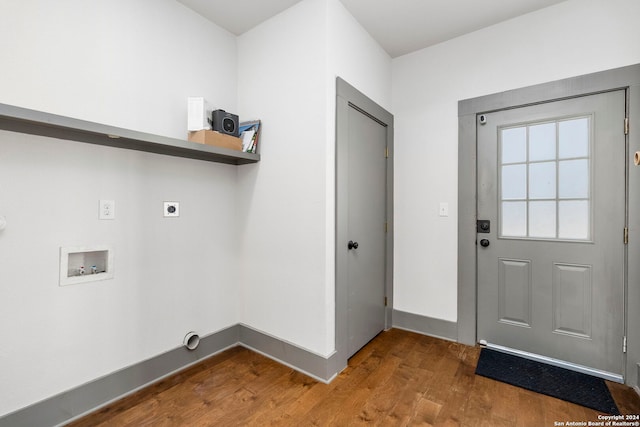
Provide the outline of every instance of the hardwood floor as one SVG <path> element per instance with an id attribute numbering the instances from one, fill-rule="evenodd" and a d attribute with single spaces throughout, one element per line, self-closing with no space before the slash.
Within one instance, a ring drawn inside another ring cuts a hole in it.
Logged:
<path id="1" fill-rule="evenodd" d="M 586 422 L 599 420 L 597 411 L 474 375 L 480 349 L 396 329 L 392 329 L 379 335 L 351 359 L 347 368 L 330 384 L 324 384 L 247 349 L 239 347 L 228 350 L 70 424 L 74 427 L 89 426 L 369 426 L 554 426 L 556 422 Z M 640 398 L 632 389 L 619 384 L 607 383 L 622 414 L 640 414 Z"/>

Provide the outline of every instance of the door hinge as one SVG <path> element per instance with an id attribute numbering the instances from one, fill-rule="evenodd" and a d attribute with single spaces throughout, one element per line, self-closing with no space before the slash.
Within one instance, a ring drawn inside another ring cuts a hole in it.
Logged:
<path id="1" fill-rule="evenodd" d="M 385 158 L 388 158 L 389 156 L 389 151 L 388 147 L 385 147 Z"/>
<path id="2" fill-rule="evenodd" d="M 384 298 L 384 306 L 386 307 L 388 303 L 388 300 L 386 296 Z M 626 344 L 626 341 L 625 342 Z"/>
<path id="3" fill-rule="evenodd" d="M 623 353 L 626 353 L 627 351 L 627 338 L 625 335 L 623 338 Z"/>
<path id="4" fill-rule="evenodd" d="M 385 222 L 384 225 L 384 230 L 386 234 L 388 231 L 388 222 Z"/>
<path id="5" fill-rule="evenodd" d="M 629 119 L 628 117 L 624 119 L 624 134 L 627 135 L 629 134 Z"/>
<path id="6" fill-rule="evenodd" d="M 624 234 L 623 241 L 625 245 L 628 244 L 629 238 L 629 231 L 628 227 L 625 227 L 624 230 Z"/>

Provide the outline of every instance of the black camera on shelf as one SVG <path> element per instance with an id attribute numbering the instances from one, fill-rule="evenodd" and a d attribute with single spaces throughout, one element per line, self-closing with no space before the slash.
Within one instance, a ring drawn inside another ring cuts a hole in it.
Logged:
<path id="1" fill-rule="evenodd" d="M 212 111 L 212 129 L 218 132 L 236 137 L 239 136 L 239 124 L 238 115 L 232 114 L 220 109 Z"/>

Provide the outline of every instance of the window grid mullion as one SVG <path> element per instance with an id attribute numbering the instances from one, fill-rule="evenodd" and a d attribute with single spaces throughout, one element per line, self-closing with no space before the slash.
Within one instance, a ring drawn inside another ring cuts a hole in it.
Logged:
<path id="1" fill-rule="evenodd" d="M 501 193 L 499 198 L 500 202 L 499 211 L 500 218 L 502 218 L 502 208 L 505 202 L 524 202 L 525 227 L 524 238 L 531 238 L 532 226 L 531 215 L 533 202 L 531 198 L 532 188 L 531 166 L 535 164 L 551 162 L 555 165 L 555 195 L 551 198 L 535 199 L 536 202 L 552 202 L 555 206 L 555 234 L 554 239 L 560 239 L 560 202 L 581 201 L 586 202 L 589 209 L 587 220 L 589 224 L 587 239 L 592 239 L 593 218 L 592 199 L 593 184 L 591 171 L 593 164 L 593 160 L 591 156 L 593 140 L 591 136 L 591 121 L 588 122 L 590 132 L 588 138 L 589 148 L 586 156 L 575 155 L 564 158 L 560 158 L 560 125 L 564 120 L 559 119 L 543 122 L 554 125 L 554 158 L 539 160 L 532 160 L 531 153 L 532 148 L 531 133 L 531 127 L 542 124 L 540 123 L 523 124 L 525 132 L 525 160 L 506 163 L 504 163 L 501 155 L 500 160 L 501 171 L 505 166 L 520 165 L 525 166 L 525 193 L 524 198 L 504 199 Z M 589 180 L 587 197 L 568 197 L 564 198 L 560 196 L 560 163 L 576 160 L 587 160 Z M 502 188 L 502 172 L 500 178 L 500 188 Z M 502 144 L 502 133 L 500 133 L 500 144 Z"/>

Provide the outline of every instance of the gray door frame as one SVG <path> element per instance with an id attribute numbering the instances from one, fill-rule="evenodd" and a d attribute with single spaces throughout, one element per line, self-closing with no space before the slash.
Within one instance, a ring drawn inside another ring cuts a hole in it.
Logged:
<path id="1" fill-rule="evenodd" d="M 348 124 L 347 115 L 350 108 L 355 108 L 386 127 L 386 135 L 388 153 L 386 179 L 386 208 L 387 226 L 385 255 L 386 259 L 385 280 L 385 293 L 387 300 L 387 304 L 385 308 L 385 329 L 389 329 L 392 324 L 393 290 L 393 115 L 338 76 L 336 84 L 336 171 L 335 190 L 336 194 L 335 277 L 335 344 L 336 348 L 335 359 L 335 372 L 339 372 L 347 366 L 348 353 L 347 282 L 347 225 L 348 213 L 346 208 L 349 195 L 346 185 L 341 185 L 340 178 L 346 175 L 348 164 L 347 158 Z"/>
<path id="2" fill-rule="evenodd" d="M 640 132 L 633 128 L 640 123 L 640 64 L 629 66 L 480 97 L 459 101 L 458 108 L 459 139 L 458 146 L 458 342 L 475 346 L 477 339 L 477 277 L 476 236 L 477 166 L 476 133 L 477 115 L 499 110 L 519 107 L 619 89 L 627 90 L 627 116 L 631 125 L 626 141 L 627 186 L 628 202 L 627 208 L 629 235 L 629 242 L 626 248 L 626 258 L 632 260 L 640 260 L 640 167 L 633 164 L 633 153 L 640 150 Z M 625 277 L 625 331 L 627 343 L 625 383 L 637 387 L 640 374 L 640 329 L 634 325 L 640 325 L 640 262 L 630 262 Z"/>

